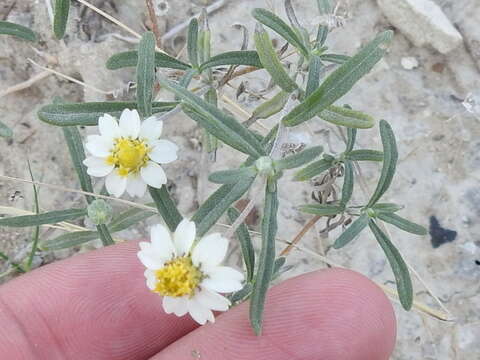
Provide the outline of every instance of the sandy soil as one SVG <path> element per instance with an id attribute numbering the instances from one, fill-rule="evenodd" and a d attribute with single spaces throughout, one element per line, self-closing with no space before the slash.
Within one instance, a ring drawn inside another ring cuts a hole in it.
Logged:
<path id="1" fill-rule="evenodd" d="M 458 232 L 455 240 L 434 248 L 430 236 L 418 237 L 389 228 L 392 237 L 407 260 L 431 290 L 451 312 L 456 322 L 443 322 L 415 312 L 405 312 L 395 304 L 398 321 L 398 341 L 393 359 L 479 359 L 480 313 L 479 281 L 480 277 L 480 225 L 477 220 L 480 215 L 480 122 L 461 103 L 471 93 L 480 90 L 480 46 L 471 30 L 472 15 L 480 6 L 475 0 L 437 0 L 448 17 L 461 31 L 466 43 L 449 55 L 442 55 L 429 48 L 415 48 L 398 30 L 386 57 L 341 101 L 391 123 L 397 135 L 400 157 L 396 178 L 385 199 L 406 205 L 402 215 L 428 226 L 430 217 L 434 215 L 442 227 Z M 67 37 L 59 42 L 53 38 L 46 1 L 30 0 L 21 1 L 5 0 L 0 6 L 0 18 L 30 26 L 39 34 L 40 41 L 34 45 L 8 37 L 0 37 L 0 91 L 28 79 L 42 71 L 28 62 L 27 57 L 102 90 L 124 89 L 134 75 L 132 71 L 107 71 L 104 66 L 106 59 L 117 51 L 135 48 L 128 34 L 74 1 Z M 16 133 L 12 141 L 0 139 L 0 174 L 28 179 L 27 158 L 31 161 L 35 178 L 41 181 L 78 189 L 60 129 L 39 122 L 35 111 L 58 95 L 72 102 L 105 100 L 105 95 L 52 75 L 21 91 L 0 98 L 1 119 Z M 192 121 L 181 114 L 166 123 L 166 134 L 182 147 L 180 160 L 167 168 L 173 191 L 182 212 L 188 216 L 215 187 L 205 181 L 206 169 L 224 169 L 239 164 L 238 154 L 225 147 L 220 149 L 214 164 L 201 157 L 201 133 Z M 344 26 L 331 34 L 327 45 L 336 51 L 351 54 L 379 31 L 391 26 L 373 0 L 349 0 L 346 5 L 348 13 Z M 330 261 L 358 271 L 380 283 L 392 286 L 392 273 L 374 239 L 366 233 L 343 251 L 328 250 L 326 255 Z M 227 1 L 225 6 L 210 17 L 215 51 L 239 49 L 242 34 L 230 26 L 235 22 L 242 23 L 253 31 L 254 22 L 248 13 L 255 7 L 267 5 L 261 0 Z M 279 232 L 283 240 L 291 239 L 309 218 L 295 209 L 296 205 L 309 201 L 312 187 L 291 182 L 288 173 L 281 181 L 280 191 Z M 127 0 L 116 6 L 113 1 L 97 0 L 92 2 L 140 33 L 148 22 L 141 0 Z M 32 210 L 31 186 L 0 180 L 0 205 Z M 21 259 L 28 252 L 31 235 L 29 231 L 7 231 L 0 229 L 0 250 L 15 259 Z M 333 152 L 343 151 L 336 128 L 317 123 L 294 130 L 311 136 L 313 144 L 321 144 Z M 171 1 L 168 16 L 160 18 L 161 31 L 166 31 L 198 11 L 205 1 Z M 49 210 L 84 204 L 81 195 L 43 188 L 40 192 L 41 208 Z M 298 251 L 290 256 L 289 263 L 295 266 L 283 277 L 287 277 L 327 266 L 317 256 Z M 375 186 L 379 170 L 376 164 L 362 167 L 366 189 L 357 189 L 354 201 L 362 203 Z M 327 239 L 310 232 L 301 244 L 316 253 L 324 253 L 338 233 L 333 231 Z M 300 20 L 309 26 L 315 23 L 314 1 L 294 1 Z M 360 132 L 357 146 L 380 149 L 378 128 Z M 268 78 L 262 70 L 248 76 L 246 85 L 252 94 L 268 86 Z M 35 259 L 36 266 L 74 254 L 78 250 L 41 254 Z M 416 299 L 435 307 L 435 303 L 420 281 L 415 279 Z M 260 101 L 253 95 L 242 95 L 238 100 L 241 106 L 250 112 Z M 124 239 L 137 238 L 146 234 L 146 227 L 142 225 L 118 235 Z M 170 52 L 178 51 L 186 39 L 183 32 L 165 44 Z M 409 71 L 400 65 L 403 57 L 414 57 L 420 64 Z M 226 94 L 233 98 L 236 89 L 227 89 Z M 53 233 L 45 230 L 40 236 L 46 238 Z M 126 93 L 119 98 L 132 98 L 134 93 Z M 98 243 L 79 250 L 88 251 Z M 267 127 L 274 123 L 273 119 L 266 122 Z M 95 129 L 83 129 L 85 134 Z M 279 14 L 283 11 L 278 1 Z"/>

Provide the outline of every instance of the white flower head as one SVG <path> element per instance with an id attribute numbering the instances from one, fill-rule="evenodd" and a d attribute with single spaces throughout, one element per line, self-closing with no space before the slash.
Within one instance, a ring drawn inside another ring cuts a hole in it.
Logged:
<path id="1" fill-rule="evenodd" d="M 196 322 L 203 325 L 208 321 L 214 322 L 214 316 L 212 311 L 226 311 L 230 305 L 230 301 L 220 294 L 241 290 L 244 277 L 242 273 L 230 267 L 220 265 L 226 254 L 229 241 L 218 233 L 211 234 L 201 238 L 195 245 L 196 227 L 194 222 L 184 219 L 177 227 L 173 235 L 162 225 L 156 225 L 151 228 L 151 242 L 140 242 L 140 250 L 137 255 L 146 268 L 144 273 L 149 290 L 163 296 L 163 307 L 166 313 L 173 313 L 179 317 L 189 313 Z"/>
<path id="2" fill-rule="evenodd" d="M 147 185 L 158 188 L 167 183 L 166 175 L 160 164 L 167 164 L 177 159 L 178 146 L 167 140 L 159 139 L 164 124 L 153 116 L 141 122 L 140 117 L 137 110 L 124 109 L 121 114 L 119 122 L 107 113 L 98 120 L 100 135 L 90 135 L 87 139 L 86 148 L 91 155 L 82 162 L 87 166 L 87 173 L 92 176 L 99 177 L 106 177 L 105 185 L 108 192 L 118 198 L 126 191 L 132 196 L 144 196 Z"/>

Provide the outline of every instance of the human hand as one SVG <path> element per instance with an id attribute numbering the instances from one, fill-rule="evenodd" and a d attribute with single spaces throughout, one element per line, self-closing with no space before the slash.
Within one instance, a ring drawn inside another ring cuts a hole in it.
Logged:
<path id="1" fill-rule="evenodd" d="M 145 359 L 160 360 L 237 360 L 244 359 L 267 360 L 331 360 L 379 360 L 388 359 L 395 342 L 395 317 L 390 303 L 381 290 L 365 277 L 348 270 L 333 269 L 313 272 L 286 281 L 270 289 L 265 309 L 263 333 L 259 338 L 253 334 L 248 321 L 248 304 L 242 304 L 218 316 L 215 323 L 199 327 L 189 316 L 178 318 L 163 311 L 161 299 L 145 287 L 144 268 L 137 258 L 138 242 L 128 242 L 50 264 L 14 280 L 0 287 L 0 352 L 2 359 L 69 360 L 141 360 Z"/>

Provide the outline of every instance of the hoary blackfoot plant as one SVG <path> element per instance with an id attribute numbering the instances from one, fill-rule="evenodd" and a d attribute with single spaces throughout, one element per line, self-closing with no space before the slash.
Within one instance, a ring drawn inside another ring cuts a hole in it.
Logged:
<path id="1" fill-rule="evenodd" d="M 392 31 L 381 32 L 354 54 L 345 55 L 330 53 L 326 43 L 330 28 L 323 22 L 314 29 L 303 27 L 297 18 L 290 0 L 285 0 L 285 6 L 290 24 L 268 10 L 255 8 L 252 14 L 257 22 L 254 34 L 255 50 L 248 50 L 248 32 L 240 50 L 211 55 L 210 32 L 206 13 L 191 21 L 187 33 L 186 57 L 179 59 L 158 50 L 153 32 L 144 33 L 136 50 L 113 54 L 106 64 L 107 71 L 136 68 L 136 100 L 127 102 L 113 101 L 82 103 L 70 103 L 57 99 L 38 110 L 38 118 L 49 125 L 61 127 L 88 206 L 0 219 L 0 227 L 37 227 L 89 217 L 96 229 L 68 232 L 41 240 L 40 249 L 47 251 L 77 246 L 99 238 L 105 246 L 114 244 L 112 235 L 159 213 L 164 223 L 152 226 L 150 242 L 140 242 L 139 260 L 145 265 L 146 288 L 162 296 L 165 312 L 182 316 L 188 313 L 198 322 L 215 321 L 212 310 L 225 311 L 231 306 L 249 299 L 251 326 L 260 335 L 266 294 L 273 279 L 284 269 L 285 257 L 277 255 L 276 245 L 279 180 L 285 172 L 293 171 L 293 181 L 308 181 L 325 186 L 314 194 L 313 204 L 297 204 L 299 211 L 325 219 L 328 225 L 342 226 L 344 230 L 333 242 L 333 248 L 338 249 L 350 243 L 365 229 L 369 229 L 385 254 L 392 268 L 402 306 L 409 311 L 413 301 L 412 285 L 407 266 L 385 231 L 384 222 L 414 234 L 425 235 L 426 229 L 396 214 L 403 206 L 380 201 L 393 180 L 398 156 L 395 136 L 389 123 L 383 119 L 378 122 L 383 146 L 382 150 L 354 148 L 357 132 L 377 125 L 373 117 L 344 105 L 335 104 L 383 57 L 392 38 Z M 178 145 L 162 137 L 162 123 L 181 111 L 203 130 L 203 150 L 213 155 L 221 144 L 248 157 L 238 168 L 209 173 L 209 181 L 220 185 L 189 219 L 180 214 L 167 188 L 167 178 L 163 168 L 177 160 Z M 223 86 L 242 74 L 263 69 L 271 77 L 269 92 L 277 91 L 254 110 L 249 120 L 242 122 L 219 106 L 218 98 L 223 94 Z M 289 153 L 283 150 L 289 129 L 307 123 L 334 124 L 341 133 L 346 133 L 345 150 L 339 154 L 324 154 L 322 146 L 296 147 Z M 235 209 L 235 203 L 247 194 L 255 183 L 261 184 L 264 201 L 260 251 L 256 253 L 245 218 L 251 206 L 242 211 Z M 377 185 L 366 204 L 351 203 L 357 180 L 356 168 L 363 162 L 381 162 L 382 168 Z M 148 191 L 154 201 L 116 214 L 110 204 L 113 199 L 103 195 L 141 197 Z M 228 239 L 234 235 L 239 243 L 245 272 L 221 265 L 228 247 Z M 53 32 L 58 39 L 64 36 L 69 12 L 70 0 L 56 0 Z M 10 34 L 29 41 L 37 41 L 31 29 L 0 21 L 0 34 Z M 268 118 L 275 124 L 266 135 L 249 129 L 256 121 Z M 224 234 L 211 231 L 224 215 L 232 225 Z M 333 9 L 328 0 L 317 0 L 320 15 L 328 17 Z M 78 128 L 98 125 L 98 134 L 83 138 Z M 95 194 L 91 176 L 106 183 L 101 194 Z M 173 100 L 157 100 L 158 88 L 170 93 Z M 287 44 L 278 51 L 272 43 L 273 34 Z M 286 62 L 285 50 L 288 45 L 293 51 L 296 62 Z M 0 122 L 0 136 L 12 136 L 11 131 Z M 335 190 L 337 178 L 344 178 L 338 197 Z"/>

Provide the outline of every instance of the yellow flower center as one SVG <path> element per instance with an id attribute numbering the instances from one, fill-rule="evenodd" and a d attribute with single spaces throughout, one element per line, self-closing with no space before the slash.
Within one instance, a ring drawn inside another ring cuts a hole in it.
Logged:
<path id="1" fill-rule="evenodd" d="M 142 140 L 138 139 L 122 138 L 124 137 L 115 139 L 114 146 L 110 156 L 106 160 L 108 164 L 113 165 L 118 169 L 119 175 L 126 176 L 131 173 L 138 173 L 142 167 L 146 164 L 149 159 L 148 154 L 150 150 L 149 146 Z"/>
<path id="2" fill-rule="evenodd" d="M 193 264 L 190 257 L 186 256 L 187 257 L 179 257 L 167 262 L 163 268 L 155 271 L 155 275 L 157 280 L 156 286 L 153 291 L 163 296 L 180 297 L 187 295 L 192 295 L 202 279 L 202 272 L 196 267 Z"/>

